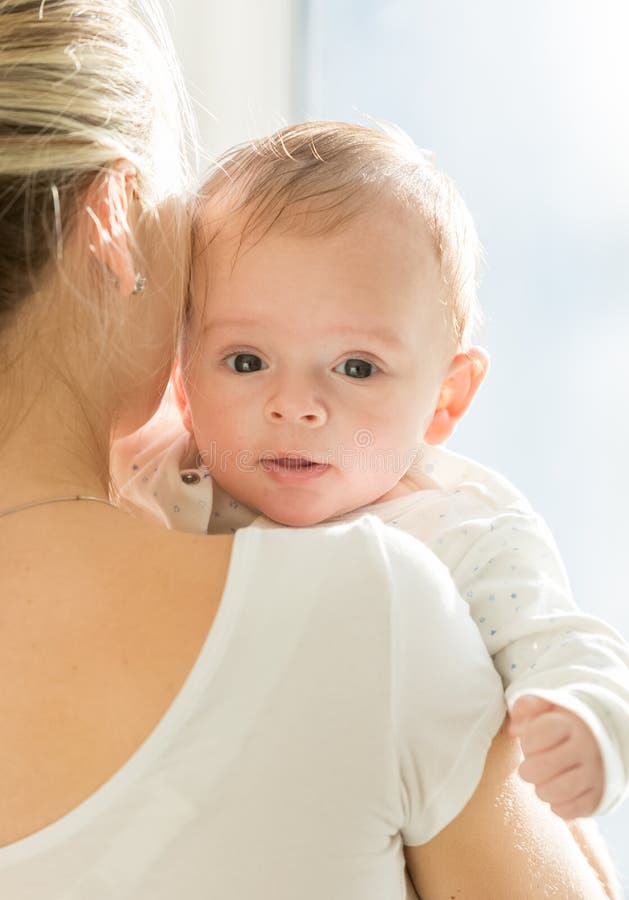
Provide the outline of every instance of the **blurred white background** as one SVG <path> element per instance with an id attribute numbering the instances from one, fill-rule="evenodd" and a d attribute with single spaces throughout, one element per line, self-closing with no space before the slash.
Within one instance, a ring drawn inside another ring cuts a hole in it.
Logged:
<path id="1" fill-rule="evenodd" d="M 213 155 L 233 144 L 301 118 L 334 118 L 359 121 L 363 113 L 397 122 L 421 145 L 436 151 L 439 164 L 454 177 L 477 222 L 488 260 L 480 292 L 487 320 L 478 341 L 489 349 L 493 363 L 488 382 L 450 446 L 503 472 L 522 489 L 550 523 L 563 554 L 578 602 L 587 611 L 605 618 L 629 638 L 629 603 L 624 583 L 629 497 L 624 466 L 629 456 L 629 128 L 629 6 L 625 0 L 531 0 L 525 5 L 495 0 L 313 0 L 178 0 L 167 12 L 197 107 L 205 152 Z M 599 821 L 629 882 L 629 806 Z"/>

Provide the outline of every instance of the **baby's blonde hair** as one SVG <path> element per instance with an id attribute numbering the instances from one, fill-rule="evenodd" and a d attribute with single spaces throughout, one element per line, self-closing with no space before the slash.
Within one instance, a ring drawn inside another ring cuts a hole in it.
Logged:
<path id="1" fill-rule="evenodd" d="M 92 180 L 120 158 L 130 161 L 137 170 L 138 191 L 145 206 L 152 207 L 168 195 L 182 191 L 190 182 L 187 141 L 193 125 L 171 44 L 157 0 L 0 0 L 0 325 L 17 311 L 25 297 L 34 291 L 47 266 L 62 257 L 64 237 L 72 226 L 78 199 Z"/>
<path id="2" fill-rule="evenodd" d="M 270 136 L 234 148 L 221 157 L 201 192 L 196 231 L 198 236 L 208 211 L 207 199 L 220 198 L 218 220 L 234 212 L 246 215 L 243 237 L 277 227 L 309 234 L 324 234 L 339 228 L 369 208 L 377 209 L 378 199 L 392 198 L 418 213 L 431 232 L 445 287 L 444 299 L 450 311 L 454 338 L 460 348 L 467 349 L 480 317 L 477 295 L 477 281 L 480 247 L 474 223 L 462 198 L 451 179 L 436 167 L 432 154 L 418 148 L 402 130 L 390 125 L 379 129 L 341 122 L 310 122 L 286 127 Z"/>

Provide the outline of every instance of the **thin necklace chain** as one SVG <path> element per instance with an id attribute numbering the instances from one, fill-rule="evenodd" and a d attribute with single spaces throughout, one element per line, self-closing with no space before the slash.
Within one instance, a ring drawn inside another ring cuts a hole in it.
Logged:
<path id="1" fill-rule="evenodd" d="M 47 504 L 82 501 L 89 501 L 102 503 L 112 507 L 116 508 L 115 504 L 105 498 L 83 495 L 72 495 L 34 501 L 20 505 L 4 510 L 0 511 L 0 518 L 2 518 L 29 509 Z"/>

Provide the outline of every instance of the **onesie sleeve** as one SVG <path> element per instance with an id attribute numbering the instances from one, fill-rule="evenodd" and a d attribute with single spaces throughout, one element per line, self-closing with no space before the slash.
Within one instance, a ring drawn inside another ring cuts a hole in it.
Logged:
<path id="1" fill-rule="evenodd" d="M 457 816 L 473 794 L 482 774 L 488 749 L 505 716 L 502 685 L 465 604 L 461 599 L 446 568 L 428 549 L 413 538 L 397 533 L 395 543 L 383 542 L 388 564 L 391 589 L 391 718 L 399 768 L 401 800 L 404 822 L 401 832 L 406 845 L 417 845 L 427 842 Z"/>
<path id="2" fill-rule="evenodd" d="M 581 612 L 573 600 L 564 567 L 552 536 L 542 519 L 534 514 L 511 510 L 495 516 L 490 520 L 469 522 L 469 531 L 476 536 L 452 574 L 462 596 L 470 605 L 472 615 L 503 680 L 509 709 L 521 695 L 530 694 L 543 697 L 574 712 L 587 724 L 597 740 L 605 766 L 605 791 L 595 815 L 610 811 L 627 796 L 629 776 L 629 648 L 618 633 L 599 619 Z"/>

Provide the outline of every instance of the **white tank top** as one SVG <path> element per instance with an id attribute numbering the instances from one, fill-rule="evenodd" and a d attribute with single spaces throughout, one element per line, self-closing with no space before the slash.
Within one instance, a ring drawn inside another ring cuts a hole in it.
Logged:
<path id="1" fill-rule="evenodd" d="M 419 543 L 369 517 L 351 524 L 312 529 L 243 529 L 236 534 L 229 575 L 217 617 L 188 679 L 161 722 L 126 764 L 86 801 L 52 825 L 0 850 L 0 897 L 10 900 L 374 900 L 403 900 L 406 894 L 402 845 L 425 843 L 458 814 L 476 788 L 490 742 L 504 715 L 502 688 L 466 605 L 458 598 L 445 568 Z"/>

